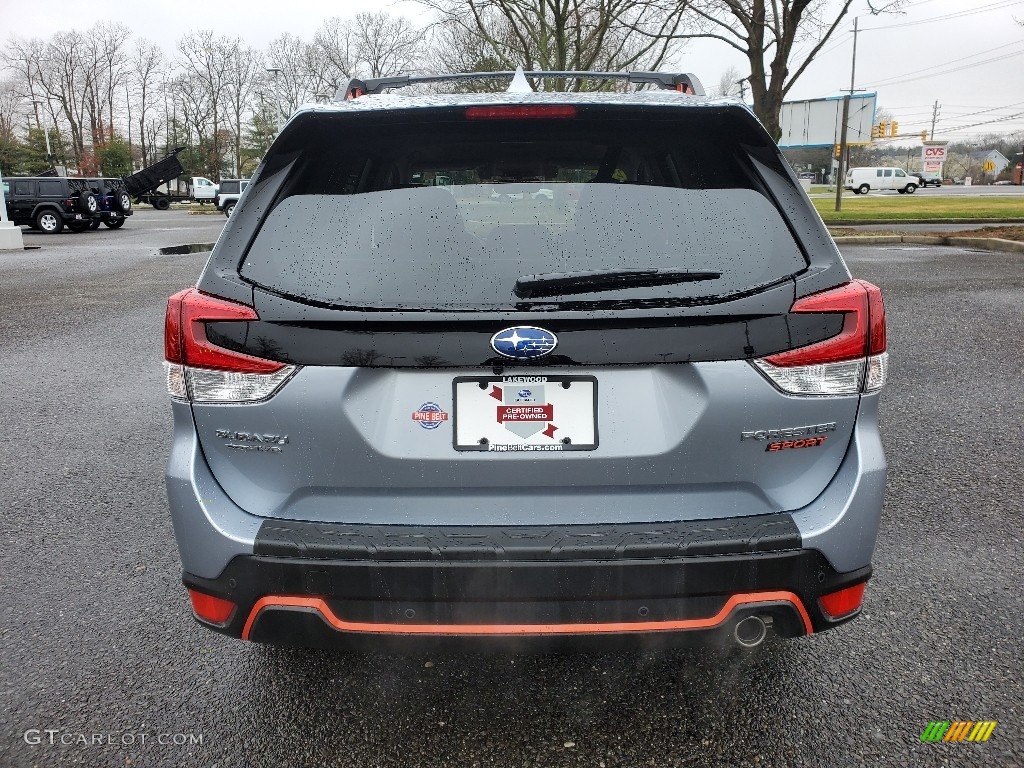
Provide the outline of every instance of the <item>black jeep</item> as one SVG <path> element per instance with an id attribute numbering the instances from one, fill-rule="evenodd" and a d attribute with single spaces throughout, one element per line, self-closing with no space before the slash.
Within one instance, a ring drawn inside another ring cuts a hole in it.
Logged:
<path id="1" fill-rule="evenodd" d="M 6 198 L 8 216 L 15 225 L 27 225 L 45 234 L 58 234 L 66 226 L 73 231 L 80 232 L 88 228 L 91 222 L 101 218 L 99 202 L 85 179 L 58 177 L 14 177 L 9 179 L 10 191 Z"/>

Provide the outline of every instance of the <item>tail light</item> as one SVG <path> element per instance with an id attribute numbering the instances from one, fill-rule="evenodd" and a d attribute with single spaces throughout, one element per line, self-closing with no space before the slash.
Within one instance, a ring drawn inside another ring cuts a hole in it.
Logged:
<path id="1" fill-rule="evenodd" d="M 796 300 L 790 311 L 794 313 L 842 313 L 844 317 L 843 327 L 839 334 L 823 341 L 753 361 L 754 365 L 780 389 L 787 393 L 806 395 L 837 395 L 876 391 L 884 385 L 888 370 L 888 356 L 886 349 L 885 311 L 880 288 L 863 280 L 854 280 L 839 287 Z"/>
<path id="2" fill-rule="evenodd" d="M 195 402 L 230 403 L 256 402 L 270 398 L 293 374 L 297 367 L 252 356 L 214 345 L 206 336 L 206 322 L 254 321 L 259 319 L 254 308 L 208 295 L 192 287 L 169 297 L 165 319 L 165 363 L 168 390 L 173 398 Z"/>
<path id="3" fill-rule="evenodd" d="M 823 611 L 831 618 L 838 619 L 853 613 L 860 608 L 865 590 L 866 582 L 861 583 L 827 594 L 819 598 L 819 603 Z"/>
<path id="4" fill-rule="evenodd" d="M 216 626 L 224 626 L 231 620 L 237 606 L 233 602 L 188 588 L 188 590 L 194 613 L 199 619 Z"/>

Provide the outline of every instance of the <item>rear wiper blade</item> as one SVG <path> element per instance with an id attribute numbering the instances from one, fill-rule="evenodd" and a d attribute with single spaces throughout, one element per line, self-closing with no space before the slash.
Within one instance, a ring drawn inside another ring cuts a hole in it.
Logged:
<path id="1" fill-rule="evenodd" d="M 651 269 L 632 269 L 600 270 L 541 274 L 520 276 L 516 281 L 513 292 L 518 298 L 525 299 L 613 290 L 632 287 L 646 287 L 713 280 L 721 277 L 721 272 L 705 271 L 691 271 L 673 268 Z"/>

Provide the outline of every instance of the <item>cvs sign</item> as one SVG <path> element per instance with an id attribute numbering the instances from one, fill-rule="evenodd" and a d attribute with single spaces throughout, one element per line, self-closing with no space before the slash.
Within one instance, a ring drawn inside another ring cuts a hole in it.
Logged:
<path id="1" fill-rule="evenodd" d="M 924 146 L 922 152 L 922 161 L 944 161 L 946 158 L 946 146 Z"/>

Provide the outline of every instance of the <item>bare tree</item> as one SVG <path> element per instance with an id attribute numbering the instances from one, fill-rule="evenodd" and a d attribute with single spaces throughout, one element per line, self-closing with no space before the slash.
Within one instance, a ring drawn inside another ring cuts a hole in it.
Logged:
<path id="1" fill-rule="evenodd" d="M 287 32 L 271 41 L 264 57 L 267 76 L 261 90 L 276 112 L 275 121 L 279 123 L 288 118 L 300 105 L 314 100 L 318 92 L 317 88 L 323 80 L 315 46 L 311 46 L 295 35 Z"/>
<path id="2" fill-rule="evenodd" d="M 517 66 L 550 70 L 605 70 L 658 69 L 673 51 L 680 36 L 686 2 L 681 0 L 676 7 L 626 0 L 418 0 L 424 5 L 436 11 L 439 17 L 438 53 L 442 60 L 465 61 L 465 51 L 476 52 L 481 58 L 474 70 L 497 67 L 511 70 Z M 602 86 L 588 82 L 555 80 L 541 87 L 582 89 Z"/>
<path id="3" fill-rule="evenodd" d="M 95 105 L 91 113 L 87 107 L 88 101 L 86 95 L 94 70 L 87 43 L 79 32 L 57 32 L 45 45 L 42 51 L 36 74 L 48 108 L 54 120 L 59 114 L 68 127 L 76 160 L 80 161 L 86 152 L 85 133 L 88 112 L 91 128 L 95 129 Z M 95 133 L 91 138 L 95 141 Z"/>
<path id="4" fill-rule="evenodd" d="M 122 24 L 100 21 L 87 31 L 86 38 L 89 42 L 91 57 L 94 63 L 94 71 L 91 78 L 98 97 L 106 107 L 106 135 L 104 136 L 104 124 L 102 110 L 100 110 L 99 131 L 100 144 L 113 139 L 114 123 L 116 117 L 115 100 L 120 105 L 120 98 L 128 79 L 127 54 L 127 42 L 131 35 L 130 30 Z"/>
<path id="5" fill-rule="evenodd" d="M 234 174 L 237 178 L 240 174 L 243 134 L 243 124 L 246 116 L 250 111 L 252 99 L 260 79 L 262 68 L 262 59 L 259 52 L 245 44 L 240 37 L 233 42 L 233 50 L 229 64 L 226 97 L 231 125 Z"/>
<path id="6" fill-rule="evenodd" d="M 730 65 L 720 76 L 717 88 L 713 89 L 709 95 L 719 98 L 727 98 L 741 95 L 741 90 L 740 85 L 742 81 L 740 73 L 737 67 Z"/>
<path id="7" fill-rule="evenodd" d="M 0 143 L 9 143 L 15 141 L 19 130 L 25 126 L 26 121 L 31 115 L 31 111 L 21 94 L 21 84 L 16 76 L 9 76 L 0 81 Z"/>
<path id="8" fill-rule="evenodd" d="M 357 53 L 356 34 L 351 21 L 333 17 L 324 22 L 315 35 L 312 47 L 317 64 L 316 68 L 317 80 L 323 91 L 333 95 L 355 74 Z"/>
<path id="9" fill-rule="evenodd" d="M 674 35 L 680 39 L 703 38 L 719 40 L 743 54 L 749 62 L 751 91 L 754 111 L 771 134 L 777 138 L 780 134 L 779 117 L 784 99 L 799 78 L 838 29 L 848 15 L 854 0 L 636 0 L 655 13 L 672 14 L 687 10 L 695 21 L 695 29 Z M 868 12 L 875 14 L 898 9 L 901 0 L 873 4 L 867 0 Z M 800 45 L 810 45 L 807 50 L 796 55 Z"/>
<path id="10" fill-rule="evenodd" d="M 152 117 L 159 94 L 157 93 L 163 73 L 164 55 L 160 47 L 144 39 L 138 39 L 134 47 L 130 58 L 131 84 L 136 107 L 135 114 L 137 120 L 141 155 L 143 165 L 149 164 L 153 159 L 153 132 L 146 127 L 152 128 Z"/>
<path id="11" fill-rule="evenodd" d="M 353 25 L 357 57 L 360 64 L 365 66 L 364 74 L 370 77 L 376 77 L 407 72 L 413 69 L 419 61 L 422 33 L 406 17 L 393 17 L 385 12 L 365 13 L 356 14 Z"/>
<path id="12" fill-rule="evenodd" d="M 40 66 L 44 57 L 45 43 L 39 39 L 25 40 L 13 35 L 8 39 L 6 48 L 0 56 L 0 61 L 4 62 L 4 68 L 12 73 L 12 82 L 13 95 L 26 100 L 31 104 L 37 124 L 37 128 L 41 128 L 39 101 L 43 94 L 40 84 Z"/>
<path id="13" fill-rule="evenodd" d="M 222 106 L 230 79 L 231 57 L 236 44 L 234 40 L 224 37 L 215 37 L 211 31 L 202 30 L 186 34 L 179 42 L 178 47 L 181 56 L 180 67 L 186 78 L 193 80 L 203 93 L 203 104 L 207 107 L 210 121 L 203 131 L 211 140 L 210 172 L 219 181 L 222 165 L 221 129 L 226 115 Z M 196 122 L 196 128 L 200 130 L 200 124 Z"/>
<path id="14" fill-rule="evenodd" d="M 169 83 L 169 95 L 173 111 L 171 126 L 173 133 L 173 141 L 187 147 L 198 148 L 211 145 L 214 138 L 210 128 L 214 106 L 210 91 L 206 84 L 183 69 Z M 206 169 L 211 175 L 213 170 Z"/>

